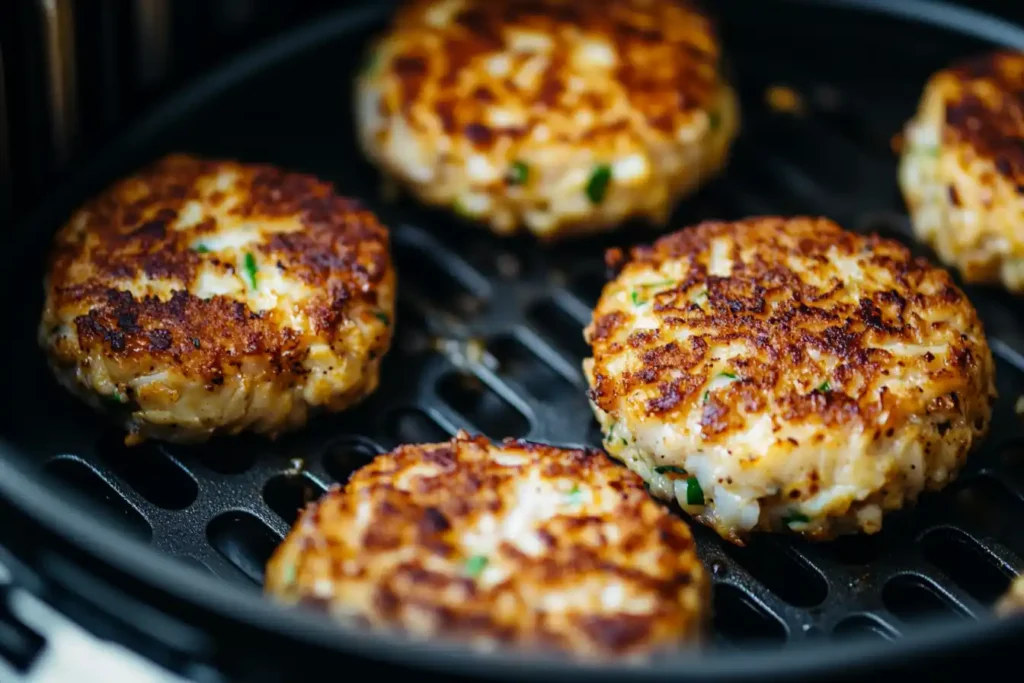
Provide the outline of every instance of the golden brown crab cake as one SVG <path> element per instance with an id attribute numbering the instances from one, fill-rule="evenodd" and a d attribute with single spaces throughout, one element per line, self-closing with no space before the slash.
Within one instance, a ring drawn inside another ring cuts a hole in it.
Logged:
<path id="1" fill-rule="evenodd" d="M 942 261 L 956 268 L 968 283 L 1001 284 L 1013 292 L 1024 292 L 1024 53 L 996 52 L 959 63 L 934 75 L 927 84 L 916 116 L 906 125 L 898 179 L 918 238 L 932 246 Z"/>
<path id="2" fill-rule="evenodd" d="M 664 224 L 676 202 L 723 168 L 740 123 L 735 93 L 719 71 L 720 47 L 710 20 L 686 0 L 611 0 L 590 3 L 571 0 L 414 0 L 403 5 L 387 33 L 372 45 L 368 61 L 357 81 L 357 132 L 363 150 L 386 174 L 425 204 L 448 207 L 502 235 L 526 230 L 547 241 L 568 234 L 608 230 L 633 217 Z"/>
<path id="3" fill-rule="evenodd" d="M 591 402 L 604 433 L 606 449 L 643 477 L 656 497 L 672 500 L 727 539 L 740 544 L 751 530 L 790 531 L 815 539 L 880 530 L 883 513 L 913 502 L 923 490 L 939 489 L 956 477 L 968 454 L 988 430 L 995 393 L 992 357 L 977 312 L 945 271 L 933 267 L 894 241 L 847 232 L 825 218 L 756 217 L 734 223 L 706 222 L 633 250 L 629 258 L 613 249 L 609 263 L 623 270 L 605 287 L 585 335 L 594 356 L 583 361 Z"/>
<path id="4" fill-rule="evenodd" d="M 710 580 L 698 559 L 689 527 L 646 494 L 640 478 L 598 451 L 563 449 L 521 441 L 493 442 L 461 432 L 447 443 L 402 446 L 377 458 L 302 512 L 294 528 L 267 564 L 266 591 L 283 603 L 313 602 L 344 622 L 380 630 L 457 640 L 487 649 L 502 645 L 532 649 L 554 649 L 584 657 L 641 656 L 698 639 L 710 613 Z"/>
<path id="5" fill-rule="evenodd" d="M 1003 617 L 1014 616 L 1024 614 L 1024 575 L 1017 577 L 1013 582 L 1008 590 L 997 602 L 995 606 L 995 611 L 998 616 Z"/>
<path id="6" fill-rule="evenodd" d="M 390 260 L 388 232 L 359 202 L 336 195 L 331 185 L 312 177 L 262 166 L 173 154 L 120 181 L 80 208 L 57 234 L 45 283 L 46 301 L 37 335 L 61 384 L 95 408 L 112 412 L 125 424 L 129 445 L 150 437 L 177 442 L 202 442 L 215 433 L 255 432 L 272 436 L 303 425 L 314 411 L 340 411 L 376 389 L 381 359 L 391 343 L 395 274 Z"/>

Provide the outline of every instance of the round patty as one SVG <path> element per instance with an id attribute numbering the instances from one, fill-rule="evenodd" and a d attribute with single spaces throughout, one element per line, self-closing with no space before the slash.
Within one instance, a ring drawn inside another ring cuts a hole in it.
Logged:
<path id="1" fill-rule="evenodd" d="M 632 216 L 663 224 L 676 202 L 725 165 L 729 148 L 740 124 L 735 94 L 719 72 L 720 48 L 710 21 L 684 0 L 609 0 L 601 2 L 558 0 L 412 0 L 399 11 L 388 33 L 375 42 L 357 82 L 357 129 L 363 150 L 389 176 L 425 203 L 447 207 L 504 235 L 525 229 L 544 239 L 611 229 Z"/>
<path id="2" fill-rule="evenodd" d="M 915 500 L 923 490 L 939 489 L 951 481 L 988 428 L 995 394 L 992 357 L 977 313 L 946 272 L 931 266 L 894 241 L 848 233 L 827 219 L 760 217 L 734 223 L 709 222 L 663 237 L 651 246 L 635 248 L 628 259 L 620 251 L 609 252 L 609 263 L 623 270 L 605 287 L 585 335 L 594 356 L 584 361 L 592 405 L 605 435 L 605 447 L 645 479 L 656 497 L 677 500 L 684 509 L 728 540 L 740 543 L 751 530 L 790 531 L 820 540 L 859 530 L 870 533 L 880 530 L 883 513 Z"/>
<path id="3" fill-rule="evenodd" d="M 380 362 L 391 341 L 395 281 L 386 229 L 356 201 L 337 196 L 329 183 L 271 167 L 172 155 L 117 183 L 77 211 L 56 236 L 45 285 L 46 301 L 37 335 L 61 384 L 91 405 L 116 415 L 128 430 L 126 444 L 152 437 L 177 442 L 200 442 L 215 434 L 248 430 L 272 436 L 304 424 L 314 410 L 339 411 L 376 389 Z"/>
<path id="4" fill-rule="evenodd" d="M 266 592 L 287 603 L 312 601 L 346 622 L 424 637 L 449 637 L 487 648 L 503 645 L 559 650 L 586 657 L 641 655 L 698 637 L 709 611 L 710 586 L 687 525 L 648 497 L 639 478 L 598 451 L 570 450 L 508 439 L 498 445 L 462 432 L 447 443 L 403 446 L 358 470 L 343 489 L 335 487 L 318 502 L 307 507 L 267 566 Z"/>
<path id="5" fill-rule="evenodd" d="M 1024 54 L 1000 52 L 969 60 L 936 73 L 927 84 L 916 116 L 907 124 L 898 179 L 918 237 L 932 246 L 942 261 L 957 268 L 967 282 L 1001 284 L 1013 292 L 1024 292 L 1024 107 Z"/>

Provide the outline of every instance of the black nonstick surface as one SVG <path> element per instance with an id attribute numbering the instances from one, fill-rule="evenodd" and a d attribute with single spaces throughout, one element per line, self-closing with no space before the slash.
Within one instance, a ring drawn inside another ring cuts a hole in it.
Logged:
<path id="1" fill-rule="evenodd" d="M 184 563 L 258 596 L 264 564 L 303 504 L 380 452 L 401 442 L 444 440 L 457 429 L 564 444 L 600 446 L 598 431 L 587 406 L 580 363 L 586 352 L 581 332 L 604 281 L 603 249 L 652 239 L 654 234 L 634 227 L 614 235 L 543 249 L 527 240 L 500 240 L 408 203 L 389 204 L 379 200 L 378 177 L 354 148 L 349 96 L 363 44 L 390 11 L 387 4 L 368 10 L 344 10 L 229 64 L 160 109 L 54 196 L 24 230 L 8 233 L 3 356 L 10 363 L 2 433 L 14 452 L 92 501 L 91 513 L 164 554 L 167 563 Z M 51 379 L 34 339 L 41 302 L 42 257 L 56 225 L 87 195 L 160 153 L 174 150 L 272 163 L 322 176 L 375 207 L 391 228 L 400 281 L 397 332 L 377 394 L 352 413 L 319 419 L 305 430 L 274 442 L 247 438 L 225 439 L 197 449 L 152 444 L 126 449 L 121 433 L 67 395 Z M 879 232 L 913 245 L 897 189 L 890 138 L 913 111 L 926 76 L 950 60 L 998 45 L 1024 48 L 1024 30 L 972 13 L 920 2 L 723 0 L 713 4 L 743 101 L 744 126 L 727 174 L 678 208 L 674 228 L 706 218 L 730 219 L 755 214 L 826 214 L 852 229 Z M 990 607 L 1024 562 L 1024 424 L 1013 408 L 1024 391 L 1024 327 L 1019 300 L 994 290 L 966 288 L 984 320 L 997 361 L 999 400 L 988 442 L 952 487 L 924 499 L 916 510 L 889 517 L 881 534 L 816 545 L 780 538 L 758 538 L 746 548 L 731 547 L 700 526 L 695 528 L 701 552 L 715 579 L 715 639 L 712 653 L 765 644 L 778 672 L 799 663 L 800 644 L 857 638 L 898 640 L 934 618 L 989 621 Z M 766 105 L 766 88 L 782 85 L 799 92 L 803 112 L 777 112 Z M 683 662 L 673 675 L 699 672 Z"/>

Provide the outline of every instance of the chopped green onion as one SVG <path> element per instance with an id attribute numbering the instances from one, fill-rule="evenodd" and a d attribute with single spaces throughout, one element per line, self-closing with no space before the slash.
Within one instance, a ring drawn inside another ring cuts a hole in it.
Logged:
<path id="1" fill-rule="evenodd" d="M 706 390 L 703 395 L 703 403 L 708 403 L 710 395 L 709 391 Z"/>
<path id="2" fill-rule="evenodd" d="M 253 289 L 257 289 L 257 274 L 258 268 L 253 254 L 246 252 L 244 259 L 244 265 L 246 274 L 250 282 L 250 284 Z"/>
<path id="3" fill-rule="evenodd" d="M 210 252 L 210 249 L 204 244 L 200 243 L 194 247 L 194 251 L 201 254 Z"/>
<path id="4" fill-rule="evenodd" d="M 708 300 L 709 295 L 706 290 L 699 291 L 695 297 L 695 301 L 699 302 Z"/>
<path id="5" fill-rule="evenodd" d="M 467 559 L 465 566 L 465 571 L 467 575 L 474 578 L 480 575 L 489 562 L 487 556 L 477 555 Z"/>
<path id="6" fill-rule="evenodd" d="M 387 314 L 382 311 L 378 311 L 374 313 L 376 318 L 386 325 L 390 325 L 390 318 Z"/>
<path id="7" fill-rule="evenodd" d="M 524 162 L 516 161 L 510 165 L 508 176 L 508 180 L 511 184 L 518 185 L 523 185 L 527 183 L 529 176 L 529 168 Z"/>
<path id="8" fill-rule="evenodd" d="M 795 524 L 800 524 L 810 522 L 809 518 L 800 512 L 792 511 L 782 518 L 782 521 L 788 526 Z"/>
<path id="9" fill-rule="evenodd" d="M 831 391 L 831 387 L 830 382 L 826 380 L 822 384 L 817 387 L 817 391 L 822 392 L 822 393 Z"/>
<path id="10" fill-rule="evenodd" d="M 568 495 L 568 503 L 571 505 L 578 505 L 582 503 L 583 496 L 578 484 L 574 484 Z"/>
<path id="11" fill-rule="evenodd" d="M 644 290 L 655 287 L 669 287 L 678 283 L 674 280 L 664 280 L 660 281 L 647 283 L 642 283 L 637 285 L 635 290 L 631 292 L 631 299 L 634 305 L 641 305 L 647 303 L 647 299 L 641 300 L 639 290 L 643 289 Z"/>
<path id="12" fill-rule="evenodd" d="M 603 200 L 606 194 L 612 175 L 612 170 L 610 166 L 606 164 L 601 164 L 596 167 L 592 173 L 586 186 L 586 193 L 592 204 L 600 204 Z"/>
<path id="13" fill-rule="evenodd" d="M 115 389 L 112 393 L 110 397 L 113 402 L 118 403 L 126 403 L 126 398 L 122 394 Z"/>
<path id="14" fill-rule="evenodd" d="M 703 506 L 705 503 L 704 495 L 701 487 L 698 481 L 695 477 L 692 477 L 687 480 L 686 493 L 686 500 L 688 505 L 697 506 Z"/>
<path id="15" fill-rule="evenodd" d="M 731 372 L 722 372 L 717 375 L 717 377 L 723 377 L 731 379 L 736 379 L 737 375 Z"/>
<path id="16" fill-rule="evenodd" d="M 686 475 L 686 471 L 682 468 L 672 465 L 667 465 L 663 466 L 655 466 L 654 471 L 659 474 L 674 473 Z"/>

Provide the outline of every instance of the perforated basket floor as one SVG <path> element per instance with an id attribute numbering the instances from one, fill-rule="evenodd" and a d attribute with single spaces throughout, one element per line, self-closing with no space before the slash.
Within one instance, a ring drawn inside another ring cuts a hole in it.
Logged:
<path id="1" fill-rule="evenodd" d="M 336 19 L 336 39 L 284 61 L 250 81 L 226 89 L 169 129 L 152 131 L 152 154 L 178 149 L 271 162 L 334 179 L 344 192 L 367 199 L 391 226 L 401 285 L 396 342 L 385 363 L 380 391 L 354 413 L 320 419 L 308 429 L 274 443 L 241 437 L 191 449 L 149 445 L 130 450 L 121 445 L 121 435 L 57 388 L 46 370 L 32 337 L 39 310 L 40 250 L 4 286 L 27 291 L 17 327 L 3 341 L 13 369 L 18 392 L 7 414 L 5 432 L 51 473 L 94 499 L 116 525 L 172 556 L 258 590 L 263 565 L 302 504 L 379 452 L 402 442 L 443 440 L 460 427 L 497 438 L 520 437 L 556 443 L 600 445 L 579 366 L 587 350 L 580 334 L 604 280 L 603 249 L 655 237 L 635 227 L 606 238 L 541 250 L 527 240 L 503 241 L 458 225 L 445 215 L 378 201 L 377 178 L 354 150 L 347 94 L 368 25 Z M 728 173 L 681 207 L 673 226 L 766 213 L 821 213 L 853 229 L 877 231 L 909 242 L 888 141 L 912 112 L 926 75 L 950 59 L 983 49 L 991 43 L 932 27 L 824 3 L 768 3 L 735 1 L 718 3 L 723 34 L 743 98 L 745 125 Z M 882 534 L 821 545 L 761 537 L 744 550 L 726 545 L 702 527 L 694 529 L 715 581 L 715 628 L 722 648 L 753 641 L 795 643 L 808 638 L 866 636 L 894 638 L 927 617 L 987 618 L 990 605 L 1024 561 L 1024 427 L 1013 406 L 1024 390 L 1024 330 L 1018 301 L 998 292 L 968 289 L 985 322 L 997 358 L 999 401 L 988 443 L 953 487 L 925 499 L 917 510 L 889 518 Z M 803 106 L 797 113 L 776 111 L 765 104 L 766 89 L 781 84 L 796 91 Z M 1003 40 L 1024 45 L 1021 35 L 1008 29 Z"/>

